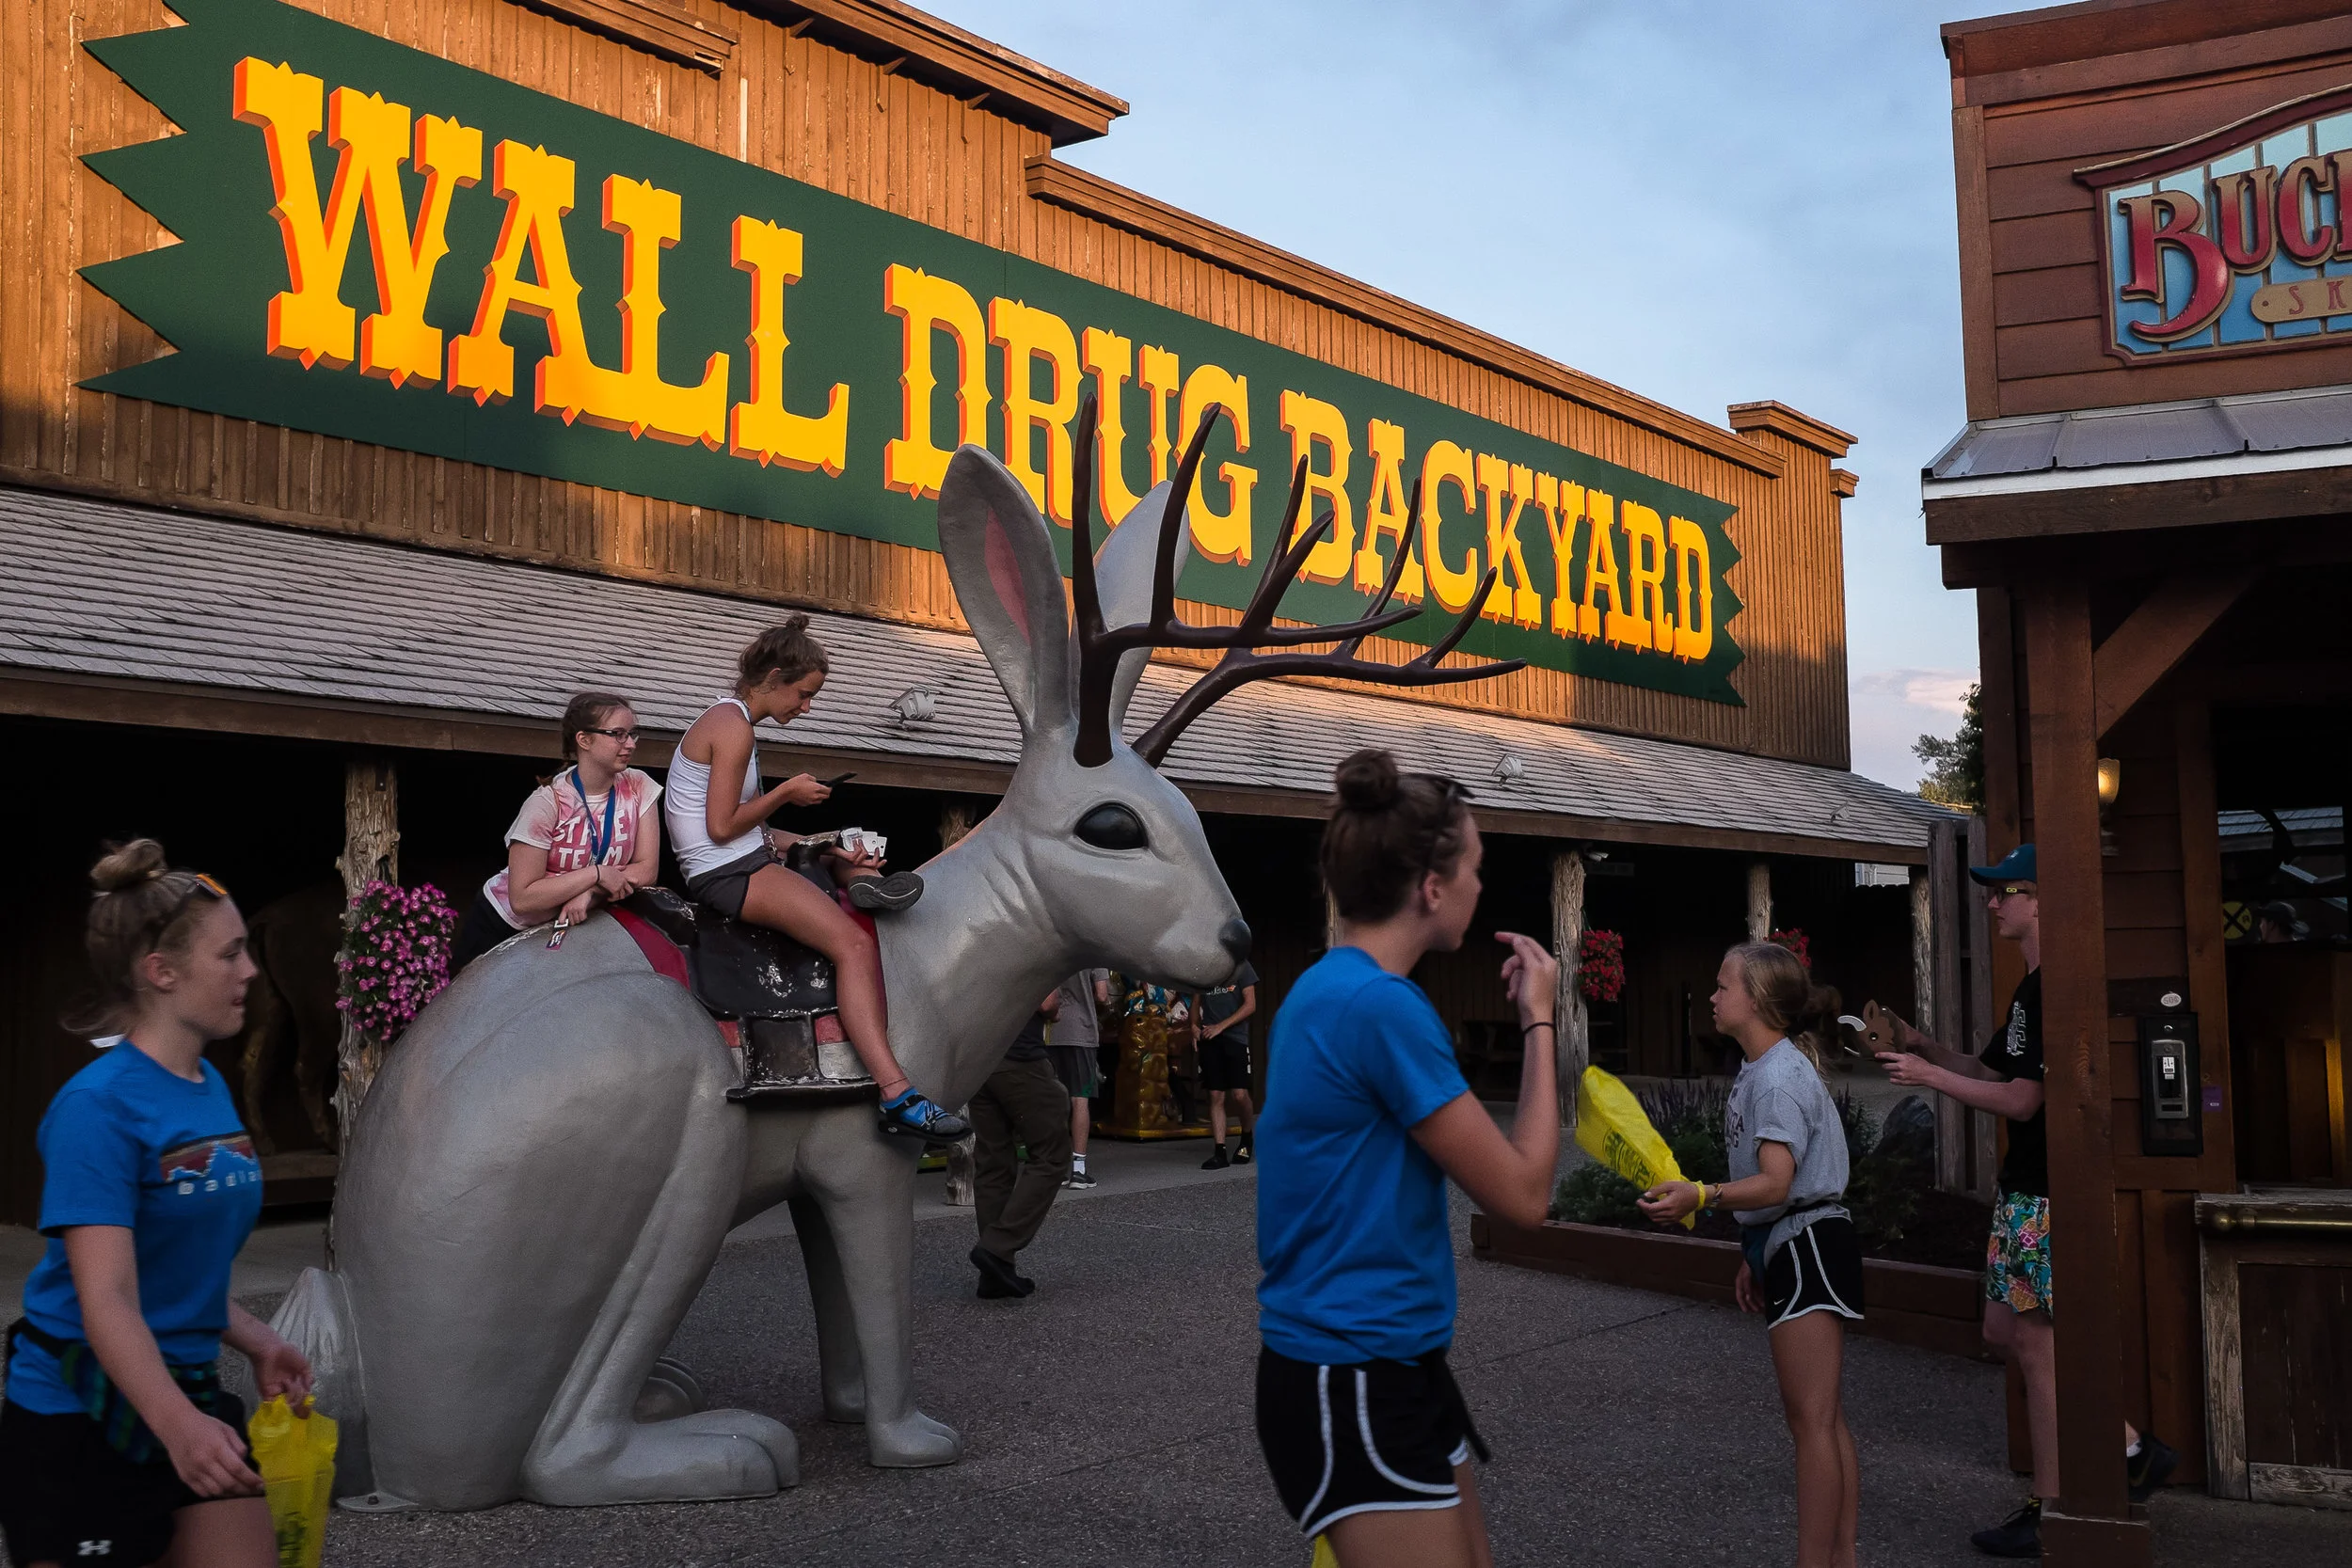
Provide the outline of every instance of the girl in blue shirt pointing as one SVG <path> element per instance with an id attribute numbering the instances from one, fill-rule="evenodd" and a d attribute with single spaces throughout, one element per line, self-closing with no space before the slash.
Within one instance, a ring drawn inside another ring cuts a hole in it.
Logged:
<path id="1" fill-rule="evenodd" d="M 311 1373 L 302 1353 L 228 1298 L 231 1264 L 261 1212 L 261 1169 L 225 1081 L 202 1056 L 207 1044 L 242 1029 L 246 987 L 255 974 L 238 909 L 212 878 L 167 867 L 161 846 L 143 838 L 111 851 L 97 863 L 86 941 L 101 993 L 84 1026 L 125 1031 L 124 1038 L 74 1076 L 55 1098 L 39 1131 L 45 1173 L 40 1227 L 50 1244 L 25 1285 L 24 1316 L 9 1329 L 5 1404 L 0 1402 L 0 1523 L 12 1562 L 26 1566 L 85 1560 L 213 1568 L 271 1568 L 278 1560 L 272 1520 L 245 1439 L 242 1403 L 220 1387 L 215 1363 L 224 1338 L 250 1359 L 259 1393 L 302 1402 Z"/>
<path id="2" fill-rule="evenodd" d="M 1320 867 L 1339 918 L 1333 946 L 1290 990 L 1272 1025 L 1266 1102 L 1257 1132 L 1261 1332 L 1256 1413 L 1262 1446 L 1282 1501 L 1307 1536 L 1327 1535 L 1343 1568 L 1487 1568 L 1492 1559 L 1469 1458 L 1485 1452 L 1446 1363 L 1457 1304 L 1444 1180 L 1450 1176 L 1489 1214 L 1528 1227 L 1545 1218 L 1559 1148 L 1552 1033 L 1558 965 L 1535 940 L 1505 931 L 1502 974 L 1526 1042 L 1518 1116 L 1507 1140 L 1462 1079 L 1446 1026 L 1409 974 L 1425 953 L 1459 949 L 1478 903 L 1483 847 L 1462 786 L 1441 776 L 1400 772 L 1388 752 L 1365 749 L 1339 765 L 1336 805 L 1324 833 Z"/>

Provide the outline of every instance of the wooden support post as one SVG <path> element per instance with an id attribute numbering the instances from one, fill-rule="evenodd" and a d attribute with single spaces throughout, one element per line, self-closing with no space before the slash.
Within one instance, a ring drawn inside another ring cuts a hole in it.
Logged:
<path id="1" fill-rule="evenodd" d="M 1747 920 L 1748 941 L 1760 942 L 1769 940 L 1772 927 L 1772 899 L 1770 863 L 1757 859 L 1747 865 Z"/>
<path id="2" fill-rule="evenodd" d="M 1554 853 L 1552 865 L 1551 906 L 1555 958 L 1560 968 L 1555 1013 L 1558 1091 L 1564 1126 L 1573 1131 L 1581 1072 L 1590 1060 L 1589 1017 L 1577 977 L 1584 927 L 1586 864 L 1581 848 L 1573 847 Z"/>
<path id="3" fill-rule="evenodd" d="M 2146 1522 L 2131 1519 L 2122 1455 L 2121 1299 L 2112 1126 L 2112 1053 L 2107 1037 L 2104 879 L 2095 784 L 2097 730 L 2089 594 L 2079 579 L 2039 582 L 2021 595 L 2028 689 L 2028 750 L 2039 871 L 2052 1239 L 2063 1265 L 2066 1309 L 2056 1314 L 2060 1494 L 2044 1513 L 2044 1560 L 2058 1565 L 2142 1568 L 2152 1560 Z"/>
<path id="4" fill-rule="evenodd" d="M 342 880 L 346 909 L 368 883 L 378 880 L 398 882 L 398 805 L 396 770 L 389 757 L 362 755 L 347 761 L 344 796 L 345 841 L 337 863 Z M 339 1148 L 347 1148 L 358 1112 L 381 1061 L 381 1047 L 362 1035 L 346 1016 L 342 1024 L 338 1051 L 338 1085 L 333 1097 Z"/>
<path id="5" fill-rule="evenodd" d="M 1956 1049 L 1966 1050 L 1963 998 L 1960 986 L 1959 847 L 1963 819 L 1954 816 L 1931 823 L 1928 866 L 1913 871 L 1915 961 L 1923 981 L 1917 1003 L 1920 1027 L 1934 1038 Z M 1934 1096 L 1936 1129 L 1936 1184 L 1941 1191 L 1965 1193 L 1969 1184 L 1969 1108 L 1945 1096 Z"/>

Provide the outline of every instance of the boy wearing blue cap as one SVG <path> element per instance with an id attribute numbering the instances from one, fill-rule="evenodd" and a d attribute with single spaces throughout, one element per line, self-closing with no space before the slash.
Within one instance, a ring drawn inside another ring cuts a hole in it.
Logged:
<path id="1" fill-rule="evenodd" d="M 2057 1411 L 2036 847 L 2028 842 L 1994 865 L 1968 869 L 1982 887 L 1999 937 L 2018 943 L 2028 970 L 2013 994 L 2006 1026 L 1978 1056 L 1945 1046 L 1873 1003 L 1865 1008 L 1866 1032 L 1893 1084 L 1928 1088 L 2009 1119 L 2009 1148 L 2000 1167 L 1987 1255 L 1983 1328 L 1987 1344 L 2019 1366 L 2025 1386 L 2034 1461 L 2034 1492 L 2010 1518 L 1971 1537 L 1978 1549 L 1997 1557 L 2039 1557 L 2042 1501 L 2058 1495 Z M 2146 1500 L 2178 1463 L 2176 1453 L 2153 1436 L 2144 1437 L 2125 1424 L 2127 1474 L 2133 1500 Z"/>

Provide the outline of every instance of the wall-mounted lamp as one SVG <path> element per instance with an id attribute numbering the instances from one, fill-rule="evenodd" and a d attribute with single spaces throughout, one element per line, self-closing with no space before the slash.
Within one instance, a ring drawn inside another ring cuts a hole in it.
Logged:
<path id="1" fill-rule="evenodd" d="M 2119 758 L 2102 757 L 2096 760 L 2095 788 L 2100 816 L 2100 843 L 2102 856 L 2114 856 L 2119 852 L 2111 824 L 2112 809 L 2120 797 L 2121 780 L 2121 764 Z"/>

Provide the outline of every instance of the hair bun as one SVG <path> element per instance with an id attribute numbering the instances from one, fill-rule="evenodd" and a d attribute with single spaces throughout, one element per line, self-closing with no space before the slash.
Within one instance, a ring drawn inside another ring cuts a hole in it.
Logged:
<path id="1" fill-rule="evenodd" d="M 167 866 L 165 851 L 160 843 L 151 838 L 139 838 L 124 844 L 111 846 L 90 871 L 92 885 L 102 894 L 115 892 L 158 879 L 164 875 Z"/>
<path id="2" fill-rule="evenodd" d="M 1342 761 L 1335 772 L 1335 787 L 1343 807 L 1357 811 L 1380 811 L 1391 806 L 1397 799 L 1400 776 L 1393 755 L 1385 749 L 1370 748 L 1358 751 Z"/>

